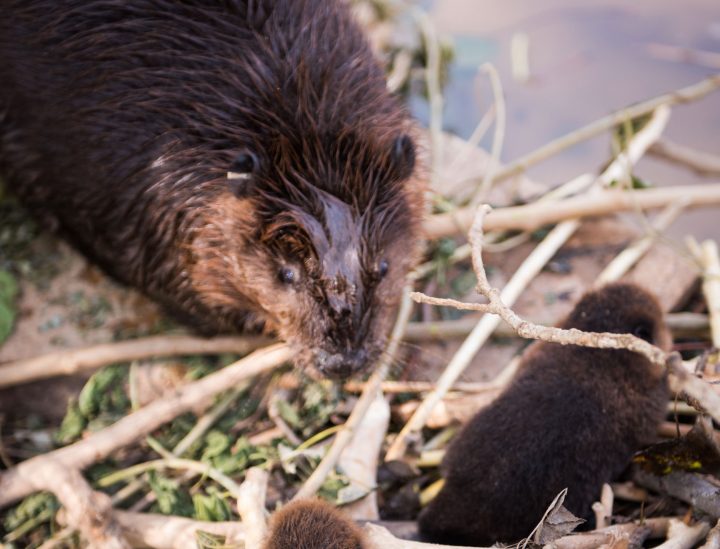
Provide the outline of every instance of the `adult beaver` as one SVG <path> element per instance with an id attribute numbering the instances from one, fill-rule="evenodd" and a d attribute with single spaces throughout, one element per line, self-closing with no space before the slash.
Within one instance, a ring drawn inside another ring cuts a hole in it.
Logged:
<path id="1" fill-rule="evenodd" d="M 232 0 L 212 2 L 163 0 L 0 0 L 0 169 L 11 188 L 46 226 L 56 229 L 115 278 L 141 289 L 183 320 L 205 333 L 231 332 L 264 324 L 296 347 L 300 364 L 314 364 L 325 374 L 338 377 L 352 374 L 374 359 L 382 349 L 404 277 L 416 257 L 424 193 L 415 176 L 415 149 L 411 123 L 400 101 L 387 92 L 383 72 L 344 2 L 327 0 Z"/>
<path id="2" fill-rule="evenodd" d="M 443 461 L 444 487 L 419 518 L 420 532 L 424 538 L 435 542 L 465 545 L 488 545 L 497 541 L 515 542 L 529 535 L 557 494 L 565 488 L 569 489 L 564 504 L 575 515 L 587 518 L 604 482 L 609 482 L 626 468 L 634 452 L 655 439 L 658 425 L 664 417 L 669 394 L 665 373 L 643 356 L 626 350 L 605 350 L 541 342 L 534 345 L 524 357 L 517 375 L 499 398 L 469 422 L 452 443 Z M 584 295 L 561 327 L 597 332 L 630 333 L 664 348 L 670 347 L 670 339 L 660 307 L 652 295 L 634 284 L 617 283 Z"/>

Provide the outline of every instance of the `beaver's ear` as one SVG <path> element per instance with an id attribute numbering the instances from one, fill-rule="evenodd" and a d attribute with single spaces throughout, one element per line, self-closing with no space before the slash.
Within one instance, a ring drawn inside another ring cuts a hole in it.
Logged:
<path id="1" fill-rule="evenodd" d="M 258 157 L 253 152 L 245 150 L 239 153 L 232 162 L 227 173 L 227 177 L 229 184 L 231 190 L 236 197 L 241 198 L 248 196 L 249 192 L 253 187 L 253 179 L 260 167 L 260 163 Z"/>
<path id="2" fill-rule="evenodd" d="M 405 133 L 395 138 L 393 145 L 392 156 L 391 156 L 395 171 L 398 177 L 403 180 L 409 178 L 412 174 L 415 167 L 416 157 L 415 145 L 411 137 Z"/>

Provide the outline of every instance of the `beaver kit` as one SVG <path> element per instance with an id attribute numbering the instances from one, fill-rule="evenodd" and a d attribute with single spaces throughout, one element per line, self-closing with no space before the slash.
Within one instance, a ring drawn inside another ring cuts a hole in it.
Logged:
<path id="1" fill-rule="evenodd" d="M 669 393 L 665 374 L 643 356 L 629 351 L 596 349 L 539 342 L 533 345 L 526 354 L 515 379 L 495 402 L 480 412 L 463 428 L 449 448 L 441 467 L 445 483 L 439 494 L 420 515 L 419 524 L 422 537 L 435 542 L 471 545 L 488 545 L 497 541 L 515 542 L 529 535 L 557 494 L 567 487 L 566 508 L 580 517 L 589 517 L 592 503 L 598 499 L 602 484 L 613 479 L 627 467 L 634 452 L 652 441 L 664 416 Z M 616 284 L 585 294 L 560 327 L 599 332 L 630 333 L 667 349 L 670 341 L 661 310 L 653 296 L 635 285 Z"/>
<path id="2" fill-rule="evenodd" d="M 417 254 L 424 192 L 417 179 L 413 127 L 401 102 L 387 91 L 383 72 L 344 2 L 327 0 L 271 0 L 204 3 L 157 0 L 0 0 L 0 171 L 10 187 L 46 227 L 57 230 L 116 279 L 139 288 L 204 334 L 231 332 L 263 325 L 297 348 L 297 361 L 336 378 L 351 375 L 373 361 L 383 348 L 403 281 Z"/>
<path id="3" fill-rule="evenodd" d="M 291 503 L 273 515 L 267 537 L 262 549 L 367 549 L 369 546 L 362 531 L 355 523 L 329 504 L 320 500 L 300 501 Z"/>

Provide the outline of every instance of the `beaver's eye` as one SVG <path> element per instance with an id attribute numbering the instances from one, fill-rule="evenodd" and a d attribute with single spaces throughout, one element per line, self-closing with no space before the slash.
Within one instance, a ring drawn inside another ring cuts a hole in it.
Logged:
<path id="1" fill-rule="evenodd" d="M 259 162 L 257 157 L 254 153 L 247 151 L 237 154 L 230 167 L 227 175 L 228 179 L 247 179 L 255 172 L 256 172 L 259 166 Z"/>
<path id="2" fill-rule="evenodd" d="M 637 324 L 633 330 L 633 335 L 637 337 L 646 341 L 651 342 L 652 337 L 651 328 L 646 324 Z"/>
<path id="3" fill-rule="evenodd" d="M 395 139 L 393 146 L 393 159 L 399 173 L 400 177 L 404 179 L 410 177 L 414 169 L 416 159 L 415 146 L 411 138 L 407 134 L 403 134 Z"/>
<path id="4" fill-rule="evenodd" d="M 389 269 L 389 264 L 387 260 L 383 259 L 378 263 L 377 272 L 378 277 L 380 278 L 384 277 L 387 273 Z"/>
<path id="5" fill-rule="evenodd" d="M 279 275 L 280 281 L 285 284 L 292 284 L 296 279 L 295 271 L 293 269 L 286 267 L 280 268 Z"/>

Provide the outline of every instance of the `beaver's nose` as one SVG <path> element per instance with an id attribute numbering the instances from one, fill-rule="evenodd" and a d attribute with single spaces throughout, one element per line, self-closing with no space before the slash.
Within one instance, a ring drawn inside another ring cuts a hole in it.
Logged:
<path id="1" fill-rule="evenodd" d="M 364 349 L 350 351 L 345 353 L 331 353 L 321 350 L 316 353 L 316 368 L 324 375 L 333 379 L 345 379 L 362 370 L 367 365 L 368 355 Z"/>

